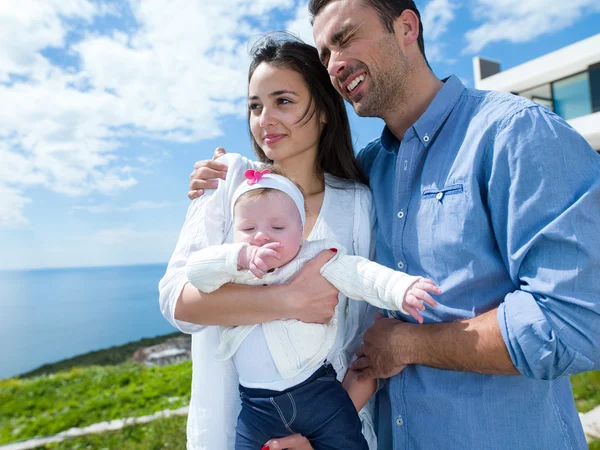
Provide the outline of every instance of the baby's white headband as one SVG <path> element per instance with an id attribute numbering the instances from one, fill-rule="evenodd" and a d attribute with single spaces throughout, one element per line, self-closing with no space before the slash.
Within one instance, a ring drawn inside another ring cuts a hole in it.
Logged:
<path id="1" fill-rule="evenodd" d="M 238 187 L 234 193 L 232 201 L 232 218 L 235 205 L 240 196 L 250 191 L 258 189 L 274 189 L 285 193 L 293 200 L 297 207 L 300 215 L 303 228 L 306 221 L 306 216 L 304 206 L 304 198 L 299 188 L 291 181 L 286 177 L 271 173 L 270 169 L 265 169 L 261 171 L 257 171 L 250 169 L 245 172 L 246 180 Z"/>

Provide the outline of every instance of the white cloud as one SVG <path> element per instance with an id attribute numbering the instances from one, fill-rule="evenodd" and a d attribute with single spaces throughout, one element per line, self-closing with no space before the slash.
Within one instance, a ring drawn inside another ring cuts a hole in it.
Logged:
<path id="1" fill-rule="evenodd" d="M 3 163 L 0 167 L 0 181 L 20 198 L 25 198 L 26 189 L 38 187 L 69 195 L 118 192 L 136 184 L 135 172 L 148 165 L 130 157 L 126 167 L 120 151 L 130 137 L 171 142 L 192 142 L 222 135 L 221 120 L 227 115 L 243 116 L 245 112 L 246 74 L 249 61 L 247 43 L 250 37 L 269 30 L 273 11 L 294 9 L 294 0 L 231 0 L 216 2 L 181 0 L 129 0 L 127 5 L 87 0 L 3 0 L 0 5 L 0 153 Z M 98 16 L 126 14 L 132 14 L 127 34 L 121 29 L 98 30 L 93 26 Z M 47 49 L 64 56 L 68 64 L 57 65 L 48 55 Z"/>
<path id="2" fill-rule="evenodd" d="M 422 19 L 425 38 L 429 40 L 435 41 L 448 30 L 449 24 L 454 20 L 455 16 L 454 10 L 458 8 L 458 3 L 450 0 L 431 0 L 424 8 L 422 12 Z"/>
<path id="3" fill-rule="evenodd" d="M 467 46 L 466 52 L 476 53 L 492 42 L 508 41 L 514 43 L 529 41 L 547 33 L 559 31 L 571 25 L 587 13 L 600 11 L 600 3 L 596 0 L 571 0 L 567 3 L 561 0 L 478 0 L 474 11 L 475 19 L 484 23 L 480 26 L 466 33 Z"/>
<path id="4" fill-rule="evenodd" d="M 102 214 L 118 212 L 127 212 L 145 210 L 152 210 L 166 208 L 174 205 L 175 204 L 172 202 L 138 201 L 126 206 L 116 206 L 112 203 L 108 203 L 91 205 L 77 205 L 73 207 L 73 210 L 78 211 L 83 211 L 95 214 Z"/>
<path id="5" fill-rule="evenodd" d="M 0 184 L 0 228 L 14 229 L 24 227 L 30 225 L 24 213 L 25 206 L 32 200 L 23 196 L 19 191 Z"/>
<path id="6" fill-rule="evenodd" d="M 432 0 L 424 6 L 421 14 L 424 31 L 425 45 L 426 55 L 429 62 L 440 62 L 453 63 L 454 61 L 446 57 L 446 45 L 441 38 L 448 30 L 449 26 L 455 18 L 455 11 L 459 8 L 460 2 L 448 0 Z"/>
<path id="7" fill-rule="evenodd" d="M 100 12 L 97 6 L 86 0 L 72 0 L 68 1 L 58 0 L 3 0 L 0 4 L 0 81 L 8 81 L 10 73 L 19 75 L 28 76 L 33 72 L 49 68 L 49 63 L 38 51 L 48 47 L 60 47 L 64 45 L 68 29 L 63 19 L 78 19 L 90 22 L 93 16 Z"/>
<path id="8" fill-rule="evenodd" d="M 297 36 L 305 42 L 311 45 L 315 45 L 312 31 L 312 27 L 310 23 L 310 18 L 308 10 L 308 2 L 301 1 L 297 7 L 295 13 L 294 18 L 285 25 L 286 30 Z"/>

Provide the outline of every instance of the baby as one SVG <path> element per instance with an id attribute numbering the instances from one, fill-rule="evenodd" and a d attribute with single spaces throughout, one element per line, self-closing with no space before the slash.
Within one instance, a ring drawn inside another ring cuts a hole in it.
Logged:
<path id="1" fill-rule="evenodd" d="M 232 358 L 239 376 L 242 407 L 236 429 L 236 450 L 259 449 L 269 438 L 299 433 L 308 438 L 314 448 L 369 449 L 361 431 L 361 425 L 357 410 L 361 409 L 376 390 L 376 380 L 358 381 L 349 370 L 342 384 L 337 381 L 335 370 L 325 360 L 335 341 L 340 311 L 336 311 L 329 324 L 313 324 L 292 320 L 281 320 L 255 325 L 221 327 L 221 341 L 216 357 L 221 360 Z M 209 293 L 228 283 L 266 285 L 286 282 L 307 261 L 324 249 L 333 251 L 336 255 L 321 268 L 321 274 L 347 298 L 362 299 L 379 308 L 410 313 L 419 323 L 423 320 L 419 312 L 424 302 L 435 308 L 436 303 L 427 292 L 440 294 L 441 290 L 430 280 L 400 273 L 358 256 L 350 256 L 342 246 L 332 240 L 303 241 L 302 236 L 306 218 L 303 195 L 299 187 L 286 177 L 267 170 L 246 172 L 247 180 L 238 187 L 232 199 L 233 235 L 235 243 L 206 248 L 195 253 L 189 260 L 186 270 L 189 282 L 201 291 Z"/>

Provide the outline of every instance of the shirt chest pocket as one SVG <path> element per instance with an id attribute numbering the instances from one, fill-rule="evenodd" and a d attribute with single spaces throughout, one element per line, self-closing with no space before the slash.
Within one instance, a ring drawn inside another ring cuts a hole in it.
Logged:
<path id="1" fill-rule="evenodd" d="M 463 183 L 458 182 L 448 184 L 442 187 L 431 187 L 422 189 L 418 210 L 418 216 L 415 226 L 420 260 L 433 273 L 438 272 L 438 265 L 455 265 L 450 262 L 463 251 L 469 234 L 469 203 L 468 194 Z"/>
<path id="2" fill-rule="evenodd" d="M 455 182 L 442 187 L 434 187 L 422 188 L 419 209 L 419 225 L 421 226 L 426 224 L 428 228 L 436 229 L 438 232 L 447 233 L 447 237 L 465 227 L 468 213 L 468 195 L 464 184 L 460 182 Z M 444 236 L 437 236 L 438 239 Z"/>
<path id="3" fill-rule="evenodd" d="M 444 203 L 445 199 L 451 202 L 451 197 L 460 195 L 464 194 L 464 188 L 462 183 L 458 183 L 440 188 L 431 188 L 423 189 L 422 194 L 422 200 L 435 200 L 440 203 Z M 461 200 L 457 198 L 456 200 Z"/>

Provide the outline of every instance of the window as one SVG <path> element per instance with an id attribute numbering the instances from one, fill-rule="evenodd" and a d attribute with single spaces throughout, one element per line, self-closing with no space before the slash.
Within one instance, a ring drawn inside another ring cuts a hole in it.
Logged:
<path id="1" fill-rule="evenodd" d="M 593 112 L 600 112 L 600 63 L 598 63 L 589 67 L 589 72 L 590 86 L 592 102 L 592 108 Z"/>
<path id="2" fill-rule="evenodd" d="M 552 89 L 554 108 L 556 113 L 566 120 L 571 119 L 592 113 L 589 74 L 587 71 L 579 74 L 557 81 L 552 84 Z"/>
<path id="3" fill-rule="evenodd" d="M 545 106 L 552 111 L 554 111 L 554 105 L 552 99 L 552 91 L 551 84 L 546 84 L 522 91 L 516 94 L 526 98 Z"/>

